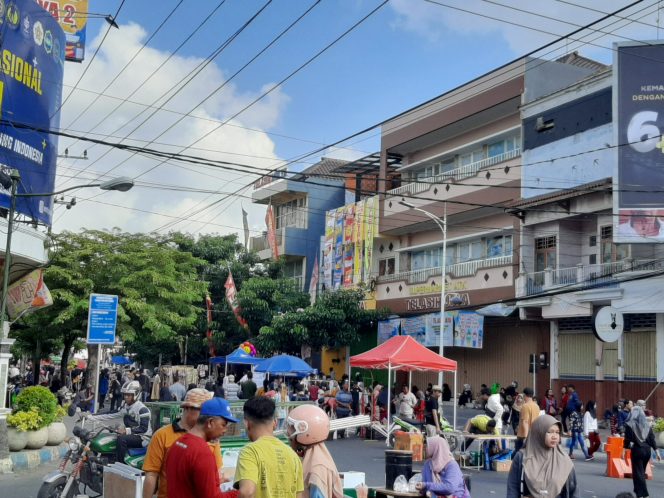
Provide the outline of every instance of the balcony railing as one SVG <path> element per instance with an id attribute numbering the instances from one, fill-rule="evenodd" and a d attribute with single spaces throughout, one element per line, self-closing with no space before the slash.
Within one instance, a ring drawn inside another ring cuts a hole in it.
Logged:
<path id="1" fill-rule="evenodd" d="M 520 297 L 535 295 L 544 291 L 565 286 L 576 288 L 585 288 L 601 286 L 609 286 L 618 282 L 621 273 L 648 271 L 659 271 L 664 270 L 664 260 L 656 259 L 648 259 L 640 260 L 626 259 L 621 261 L 590 265 L 584 265 L 580 264 L 574 267 L 555 269 L 549 269 L 542 271 L 525 274 L 525 282 Z"/>
<path id="2" fill-rule="evenodd" d="M 462 166 L 441 174 L 432 177 L 425 182 L 410 183 L 389 191 L 386 194 L 396 196 L 405 194 L 412 195 L 424 192 L 430 189 L 433 184 L 439 184 L 451 180 L 457 181 L 474 176 L 482 170 L 497 164 L 520 156 L 521 152 L 520 147 L 516 149 L 494 156 Z"/>
<path id="3" fill-rule="evenodd" d="M 508 255 L 498 257 L 469 261 L 446 266 L 446 273 L 454 277 L 466 277 L 473 276 L 479 269 L 486 268 L 509 265 L 512 263 L 512 255 Z M 430 268 L 401 272 L 395 274 L 382 276 L 378 277 L 378 283 L 384 283 L 400 281 L 405 281 L 409 284 L 420 284 L 428 281 L 432 277 L 441 275 L 441 267 Z"/>
<path id="4" fill-rule="evenodd" d="M 262 235 L 249 238 L 249 247 L 251 251 L 259 252 L 261 251 L 271 249 L 268 242 L 267 234 Z M 281 228 L 276 230 L 277 245 L 281 247 L 282 245 L 284 229 Z"/>

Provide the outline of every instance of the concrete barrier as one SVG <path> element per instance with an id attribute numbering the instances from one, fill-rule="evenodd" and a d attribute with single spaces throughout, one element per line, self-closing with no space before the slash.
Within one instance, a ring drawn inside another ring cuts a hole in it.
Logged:
<path id="1" fill-rule="evenodd" d="M 38 450 L 26 450 L 10 453 L 10 459 L 12 463 L 12 470 L 17 471 L 35 468 L 45 463 L 60 460 L 65 454 L 67 450 L 68 446 L 64 443 L 58 446 L 48 447 L 44 447 Z"/>

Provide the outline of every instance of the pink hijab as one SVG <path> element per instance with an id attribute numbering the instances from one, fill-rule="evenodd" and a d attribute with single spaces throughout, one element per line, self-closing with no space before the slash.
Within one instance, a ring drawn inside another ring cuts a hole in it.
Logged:
<path id="1" fill-rule="evenodd" d="M 449 445 L 446 439 L 438 436 L 427 438 L 427 458 L 431 460 L 432 470 L 435 474 L 438 474 L 446 467 L 449 462 L 453 460 L 453 456 L 450 450 Z"/>

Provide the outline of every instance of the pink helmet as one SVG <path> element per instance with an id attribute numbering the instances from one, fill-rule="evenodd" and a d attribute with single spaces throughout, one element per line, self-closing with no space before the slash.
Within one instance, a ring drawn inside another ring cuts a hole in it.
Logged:
<path id="1" fill-rule="evenodd" d="M 291 411 L 287 419 L 289 438 L 294 439 L 299 443 L 306 446 L 318 443 L 327 439 L 330 425 L 329 418 L 325 412 L 317 406 L 313 405 L 300 405 Z"/>

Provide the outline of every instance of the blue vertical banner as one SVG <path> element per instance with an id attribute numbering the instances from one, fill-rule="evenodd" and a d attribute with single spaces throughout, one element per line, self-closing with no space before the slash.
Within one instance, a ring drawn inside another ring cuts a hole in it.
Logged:
<path id="1" fill-rule="evenodd" d="M 60 125 L 60 108 L 62 100 L 62 84 L 64 67 L 65 37 L 63 30 L 53 18 L 33 0 L 0 0 L 0 117 L 0 170 L 7 173 L 12 169 L 18 169 L 22 177 L 18 189 L 18 193 L 51 193 L 54 188 L 59 137 L 33 129 L 45 130 L 58 129 Z M 52 213 L 52 197 L 22 198 L 17 198 L 17 211 L 47 225 L 51 225 Z M 0 207 L 8 208 L 10 203 L 10 191 L 0 186 Z"/>
<path id="2" fill-rule="evenodd" d="M 623 42 L 615 44 L 613 73 L 614 77 L 614 129 L 617 160 L 613 178 L 614 200 L 614 228 L 613 241 L 617 243 L 664 243 L 664 193 L 661 188 L 664 183 L 664 140 L 661 136 L 664 132 L 664 41 L 648 42 Z"/>
<path id="3" fill-rule="evenodd" d="M 88 318 L 87 339 L 87 344 L 109 344 L 111 345 L 115 343 L 115 337 L 117 321 L 118 296 L 114 295 L 96 294 L 90 294 Z"/>

